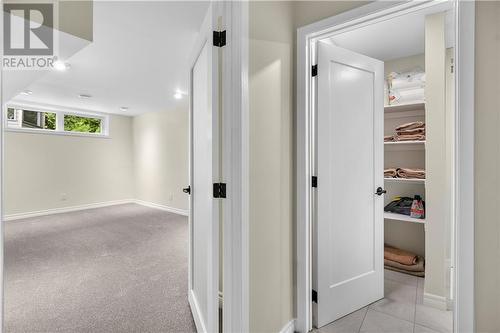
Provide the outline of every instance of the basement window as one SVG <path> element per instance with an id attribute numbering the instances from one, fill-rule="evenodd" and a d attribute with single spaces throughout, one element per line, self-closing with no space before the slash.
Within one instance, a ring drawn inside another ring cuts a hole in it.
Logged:
<path id="1" fill-rule="evenodd" d="M 29 108 L 9 106 L 5 111 L 5 124 L 6 130 L 31 132 L 36 133 L 49 133 L 67 135 L 94 136 L 108 136 L 108 125 L 109 121 L 106 115 L 88 114 L 80 112 L 60 111 L 38 110 L 35 108 Z"/>

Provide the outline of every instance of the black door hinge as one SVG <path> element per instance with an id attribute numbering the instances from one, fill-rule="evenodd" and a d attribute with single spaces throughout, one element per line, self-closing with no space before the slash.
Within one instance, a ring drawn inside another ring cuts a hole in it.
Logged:
<path id="1" fill-rule="evenodd" d="M 223 31 L 213 31 L 213 45 L 217 47 L 221 47 L 226 45 L 226 32 L 225 30 Z"/>
<path id="2" fill-rule="evenodd" d="M 317 188 L 317 176 L 312 176 L 312 178 L 311 183 L 312 187 Z"/>
<path id="3" fill-rule="evenodd" d="M 318 297 L 317 292 L 316 290 L 312 290 L 312 302 L 316 303 L 317 305 L 318 301 Z"/>
<path id="4" fill-rule="evenodd" d="M 214 198 L 226 198 L 226 184 L 224 183 L 214 183 L 213 186 L 213 194 Z"/>
<path id="5" fill-rule="evenodd" d="M 312 67 L 312 71 L 311 72 L 313 77 L 317 76 L 318 72 L 318 67 L 317 65 L 313 65 Z"/>

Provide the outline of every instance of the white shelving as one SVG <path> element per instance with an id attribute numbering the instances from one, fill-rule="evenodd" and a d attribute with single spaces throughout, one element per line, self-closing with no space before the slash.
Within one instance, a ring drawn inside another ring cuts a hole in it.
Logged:
<path id="1" fill-rule="evenodd" d="M 399 221 L 409 222 L 416 223 L 425 224 L 425 219 L 420 219 L 411 217 L 406 215 L 394 213 L 384 212 L 384 219 L 394 220 Z"/>
<path id="2" fill-rule="evenodd" d="M 425 145 L 425 141 L 396 141 L 392 142 L 384 142 L 384 145 L 392 146 L 393 145 L 414 145 L 416 144 L 421 145 Z"/>
<path id="3" fill-rule="evenodd" d="M 385 181 L 390 182 L 395 182 L 408 183 L 425 184 L 425 179 L 421 179 L 403 178 L 384 178 Z"/>
<path id="4" fill-rule="evenodd" d="M 387 113 L 400 112 L 409 111 L 420 110 L 424 110 L 425 108 L 425 102 L 421 101 L 417 102 L 397 105 L 388 105 L 384 106 L 384 111 Z"/>

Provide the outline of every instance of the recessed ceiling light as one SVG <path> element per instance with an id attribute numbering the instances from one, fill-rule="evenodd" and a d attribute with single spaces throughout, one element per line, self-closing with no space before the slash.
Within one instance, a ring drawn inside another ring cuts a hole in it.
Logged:
<path id="1" fill-rule="evenodd" d="M 177 90 L 174 95 L 174 98 L 177 99 L 181 99 L 183 97 L 183 93 L 181 91 Z"/>
<path id="2" fill-rule="evenodd" d="M 53 68 L 59 71 L 64 71 L 70 68 L 70 64 L 68 63 L 66 63 L 60 60 L 56 60 L 58 61 L 53 62 Z"/>
<path id="3" fill-rule="evenodd" d="M 120 109 L 123 113 L 124 112 L 128 111 L 129 108 L 125 106 L 121 106 L 123 107 L 120 107 Z"/>
<path id="4" fill-rule="evenodd" d="M 78 94 L 79 98 L 86 99 L 93 97 L 89 94 L 79 94 L 79 96 Z"/>
<path id="5" fill-rule="evenodd" d="M 26 95 L 27 96 L 32 95 L 33 92 L 30 90 L 25 90 L 21 92 L 22 95 Z"/>

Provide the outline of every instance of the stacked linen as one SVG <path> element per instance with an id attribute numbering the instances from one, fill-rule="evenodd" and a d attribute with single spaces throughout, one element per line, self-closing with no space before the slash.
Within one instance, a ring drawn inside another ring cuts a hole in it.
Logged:
<path id="1" fill-rule="evenodd" d="M 425 96 L 424 91 L 426 78 L 425 73 L 420 69 L 414 69 L 416 70 L 403 73 L 399 73 L 393 72 L 389 74 L 387 78 L 388 92 L 388 99 L 389 105 L 408 104 L 414 102 L 420 102 L 425 100 Z"/>
<path id="2" fill-rule="evenodd" d="M 415 179 L 425 179 L 426 174 L 424 169 L 401 168 L 400 169 L 399 167 L 396 171 L 396 173 L 398 178 Z"/>
<path id="3" fill-rule="evenodd" d="M 384 170 L 384 177 L 387 178 L 395 178 L 416 179 L 425 179 L 426 177 L 426 173 L 424 169 L 414 168 L 387 168 L 385 169 Z"/>
<path id="4" fill-rule="evenodd" d="M 394 137 L 394 141 L 425 141 L 425 123 L 420 121 L 415 121 L 417 122 L 412 122 L 401 125 L 396 128 L 396 134 Z"/>
<path id="5" fill-rule="evenodd" d="M 391 245 L 384 244 L 384 265 L 386 269 L 392 270 L 416 276 L 425 277 L 425 262 L 424 258 L 413 253 L 390 246 Z"/>

